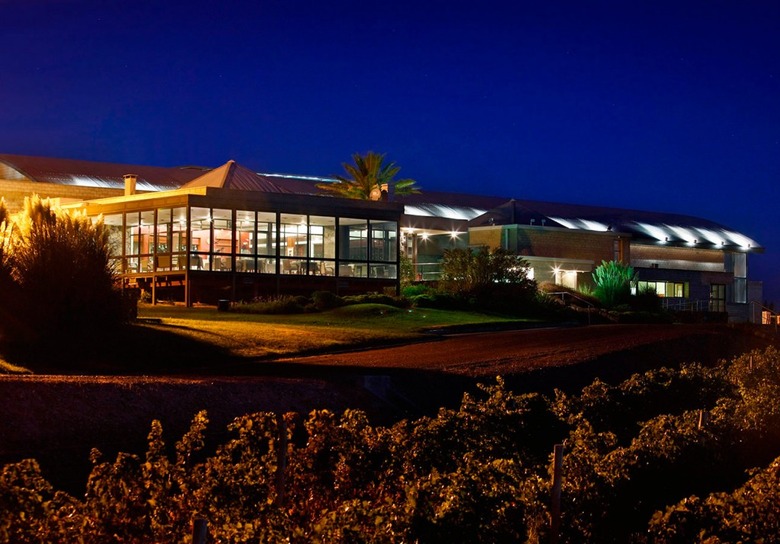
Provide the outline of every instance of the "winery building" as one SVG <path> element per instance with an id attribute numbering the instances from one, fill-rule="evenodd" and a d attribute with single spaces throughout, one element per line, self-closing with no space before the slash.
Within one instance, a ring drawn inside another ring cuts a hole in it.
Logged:
<path id="1" fill-rule="evenodd" d="M 401 255 L 409 257 L 419 281 L 436 281 L 443 253 L 447 248 L 503 248 L 523 256 L 534 279 L 575 289 L 590 284 L 592 271 L 603 261 L 615 260 L 628 263 L 638 271 L 640 289 L 656 290 L 668 307 L 727 313 L 731 321 L 757 321 L 762 297 L 761 282 L 749 280 L 748 255 L 763 252 L 763 247 L 745 234 L 707 219 L 678 214 L 532 201 L 507 197 L 424 191 L 417 195 L 392 196 L 376 201 L 349 200 L 323 194 L 315 185 L 332 180 L 302 176 L 256 173 L 230 160 L 220 167 L 158 167 L 0 154 L 0 194 L 12 211 L 21 207 L 25 196 L 38 194 L 102 219 L 111 228 L 114 266 L 124 285 L 141 288 L 157 300 L 175 300 L 188 303 L 242 300 L 277 294 L 306 294 L 323 289 L 340 294 L 398 291 Z"/>

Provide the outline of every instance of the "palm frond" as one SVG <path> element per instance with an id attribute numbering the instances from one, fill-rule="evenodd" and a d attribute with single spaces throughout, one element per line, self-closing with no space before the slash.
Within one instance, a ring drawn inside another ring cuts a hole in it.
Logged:
<path id="1" fill-rule="evenodd" d="M 336 182 L 316 184 L 318 188 L 328 193 L 345 198 L 368 200 L 373 199 L 384 191 L 391 191 L 397 194 L 412 194 L 420 192 L 413 179 L 394 180 L 401 168 L 393 162 L 384 164 L 385 155 L 370 151 L 363 155 L 356 153 L 352 155 L 353 163 L 342 163 L 346 175 L 335 175 Z"/>

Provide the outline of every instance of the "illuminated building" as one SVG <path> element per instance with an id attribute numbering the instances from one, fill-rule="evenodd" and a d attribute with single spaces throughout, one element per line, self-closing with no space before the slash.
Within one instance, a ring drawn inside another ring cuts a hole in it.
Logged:
<path id="1" fill-rule="evenodd" d="M 112 229 L 116 268 L 126 285 L 150 291 L 155 299 L 172 298 L 189 303 L 222 299 L 238 300 L 279 293 L 309 294 L 320 289 L 342 294 L 399 289 L 400 255 L 411 259 L 418 281 L 437 280 L 443 251 L 455 247 L 500 247 L 524 256 L 536 282 L 551 282 L 575 289 L 591 284 L 591 273 L 602 261 L 617 260 L 630 264 L 639 272 L 639 290 L 655 290 L 669 307 L 726 313 L 732 321 L 758 320 L 756 301 L 762 301 L 761 283 L 748 280 L 748 256 L 764 249 L 748 236 L 708 220 L 684 215 L 439 192 L 390 197 L 388 201 L 349 200 L 322 195 L 315 184 L 333 180 L 301 176 L 255 173 L 231 161 L 218 168 L 167 168 L 9 155 L 0 155 L 0 193 L 14 210 L 28 194 L 59 198 L 63 205 L 86 210 L 89 215 L 101 215 Z"/>

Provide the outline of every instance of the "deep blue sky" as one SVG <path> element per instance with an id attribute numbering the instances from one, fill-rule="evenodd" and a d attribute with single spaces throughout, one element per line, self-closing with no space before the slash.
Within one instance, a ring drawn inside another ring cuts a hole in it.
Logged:
<path id="1" fill-rule="evenodd" d="M 766 247 L 767 254 L 751 258 L 752 276 L 765 282 L 765 299 L 780 303 L 780 219 L 776 216 L 780 177 L 780 1 L 554 1 L 299 1 L 295 0 L 203 1 L 0 0 L 3 37 L 0 47 L 0 152 L 167 166 L 190 164 L 217 166 L 231 159 L 255 170 L 312 175 L 335 175 L 354 152 L 379 151 L 402 167 L 401 176 L 415 178 L 423 188 L 684 213 L 715 220 L 751 236 Z"/>

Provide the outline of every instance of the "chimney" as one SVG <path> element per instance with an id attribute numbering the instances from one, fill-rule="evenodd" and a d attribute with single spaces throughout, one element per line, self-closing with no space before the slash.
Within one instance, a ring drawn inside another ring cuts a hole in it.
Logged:
<path id="1" fill-rule="evenodd" d="M 123 176 L 124 180 L 124 195 L 128 196 L 136 194 L 136 190 L 137 174 L 126 174 Z"/>

